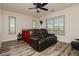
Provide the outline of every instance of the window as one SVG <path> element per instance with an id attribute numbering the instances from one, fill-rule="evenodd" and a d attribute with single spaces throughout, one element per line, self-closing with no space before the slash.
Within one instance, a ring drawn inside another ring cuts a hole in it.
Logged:
<path id="1" fill-rule="evenodd" d="M 48 24 L 46 24 L 48 32 L 51 33 L 53 33 L 59 35 L 64 35 L 65 33 L 65 28 L 64 30 L 65 26 L 64 22 L 65 23 L 64 21 L 65 17 L 65 16 L 63 15 L 64 16 L 60 16 L 49 19 L 45 22 Z"/>
<path id="2" fill-rule="evenodd" d="M 9 17 L 9 34 L 16 34 L 16 17 L 10 16 Z"/>
<path id="3" fill-rule="evenodd" d="M 32 28 L 35 29 L 36 27 L 36 20 L 32 20 Z"/>

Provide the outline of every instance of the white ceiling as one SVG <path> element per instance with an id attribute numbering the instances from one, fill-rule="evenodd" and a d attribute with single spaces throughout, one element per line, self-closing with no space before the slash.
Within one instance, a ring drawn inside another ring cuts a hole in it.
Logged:
<path id="1" fill-rule="evenodd" d="M 5 4 L 0 4 L 0 6 L 3 6 L 3 9 L 16 12 L 21 13 L 32 16 L 36 17 L 40 17 L 44 16 L 49 13 L 53 12 L 64 9 L 70 7 L 74 5 L 76 5 L 76 3 L 49 3 L 45 6 L 43 6 L 49 10 L 47 11 L 43 11 L 42 9 L 40 13 L 37 13 L 35 9 L 30 10 L 27 8 L 36 7 L 31 3 L 3 3 Z"/>

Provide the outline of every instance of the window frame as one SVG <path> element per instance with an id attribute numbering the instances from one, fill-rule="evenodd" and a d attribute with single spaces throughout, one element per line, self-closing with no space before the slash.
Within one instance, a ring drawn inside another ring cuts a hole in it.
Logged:
<path id="1" fill-rule="evenodd" d="M 16 17 L 12 16 L 9 16 L 9 31 L 9 35 L 13 35 L 16 34 Z M 14 18 L 14 20 L 15 32 L 13 33 L 10 32 L 10 26 L 11 24 L 10 23 L 11 19 L 10 18 Z"/>
<path id="2" fill-rule="evenodd" d="M 54 33 L 54 34 L 59 35 L 65 35 L 66 34 L 65 31 L 65 15 L 59 15 L 61 16 L 57 16 L 46 19 L 46 27 L 47 31 L 48 29 L 47 21 L 55 18 L 62 17 L 64 18 L 64 28 L 63 26 L 64 31 L 63 29 L 64 34 L 61 34 L 57 33 L 59 34 Z M 53 26 L 54 26 L 54 25 L 53 24 Z M 51 31 L 51 30 L 50 29 L 50 31 Z"/>

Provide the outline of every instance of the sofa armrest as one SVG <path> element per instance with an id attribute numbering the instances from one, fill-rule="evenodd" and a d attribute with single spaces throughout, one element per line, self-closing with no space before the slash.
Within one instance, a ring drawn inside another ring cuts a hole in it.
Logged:
<path id="1" fill-rule="evenodd" d="M 38 50 L 39 46 L 38 47 L 38 42 L 40 39 L 41 38 L 31 37 L 30 38 L 30 43 L 28 44 L 32 45 L 30 46 L 36 50 Z"/>

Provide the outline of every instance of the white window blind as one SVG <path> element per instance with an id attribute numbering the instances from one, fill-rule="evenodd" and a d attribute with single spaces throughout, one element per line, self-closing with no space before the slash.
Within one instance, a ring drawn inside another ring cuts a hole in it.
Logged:
<path id="1" fill-rule="evenodd" d="M 9 17 L 9 34 L 16 34 L 16 17 L 10 16 Z"/>
<path id="2" fill-rule="evenodd" d="M 49 33 L 53 33 L 59 35 L 64 35 L 65 33 L 65 21 L 64 23 L 65 19 L 65 16 L 63 14 L 62 16 L 58 16 L 50 19 L 47 19 L 46 23 L 47 29 Z"/>

